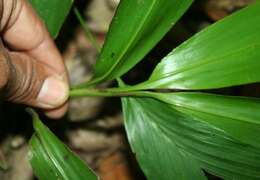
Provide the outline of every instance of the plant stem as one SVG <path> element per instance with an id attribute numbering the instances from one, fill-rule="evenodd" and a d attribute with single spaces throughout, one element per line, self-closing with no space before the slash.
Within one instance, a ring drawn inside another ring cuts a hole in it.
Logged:
<path id="1" fill-rule="evenodd" d="M 132 91 L 130 92 L 144 91 L 149 89 L 149 85 L 148 87 L 144 86 L 142 85 L 144 84 L 139 84 L 135 85 L 129 86 L 128 85 L 120 87 L 117 87 L 106 89 L 110 91 L 108 92 L 124 92 L 124 93 L 128 92 Z M 85 89 L 89 88 L 89 89 L 95 85 L 96 85 L 96 82 L 91 81 L 89 82 L 77 85 L 74 87 L 72 87 L 74 91 L 75 90 Z"/>
<path id="2" fill-rule="evenodd" d="M 94 97 L 153 97 L 154 92 L 144 91 L 128 91 L 130 92 L 124 91 L 120 91 L 118 88 L 118 91 L 115 87 L 114 89 L 72 89 L 70 92 L 70 97 L 87 97 L 85 96 Z"/>
<path id="3" fill-rule="evenodd" d="M 99 54 L 101 49 L 96 39 L 92 33 L 90 29 L 86 23 L 84 19 L 77 8 L 75 6 L 74 8 L 74 12 L 83 29 L 86 36 L 89 40 L 93 46 L 97 51 Z"/>

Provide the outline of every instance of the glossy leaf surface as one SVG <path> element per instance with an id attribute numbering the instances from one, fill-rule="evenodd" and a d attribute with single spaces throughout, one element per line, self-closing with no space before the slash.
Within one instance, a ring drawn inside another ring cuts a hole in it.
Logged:
<path id="1" fill-rule="evenodd" d="M 56 171 L 56 169 L 54 165 L 50 160 L 44 149 L 43 149 L 40 141 L 37 137 L 33 136 L 30 141 L 31 150 L 29 154 L 29 157 L 31 165 L 36 176 L 41 180 L 53 180 L 60 176 L 60 175 L 59 171 Z"/>
<path id="2" fill-rule="evenodd" d="M 192 0 L 148 0 L 150 1 L 142 0 L 121 0 L 118 8 L 111 25 L 103 48 L 97 62 L 95 70 L 95 76 L 92 82 L 97 83 L 106 80 L 111 80 L 121 76 L 129 70 L 141 60 L 145 56 L 176 22 L 192 3 Z"/>
<path id="3" fill-rule="evenodd" d="M 259 138 L 260 130 L 260 99 L 253 98 L 237 97 L 216 95 L 212 94 L 198 93 L 166 93 L 162 94 L 156 94 L 157 98 L 167 103 L 171 104 L 180 111 L 186 114 L 188 114 L 201 121 L 206 122 L 223 130 L 230 135 L 238 140 L 243 142 L 247 144 L 251 144 L 260 147 L 260 136 Z"/>
<path id="4" fill-rule="evenodd" d="M 170 105 L 153 99 L 145 98 L 123 98 L 123 108 L 126 128 L 128 137 L 133 151 L 136 155 L 138 162 L 148 178 L 153 180 L 170 180 L 168 179 L 184 180 L 188 179 L 195 180 L 206 179 L 200 169 L 201 168 L 211 173 L 226 179 L 245 179 L 247 180 L 260 179 L 260 149 L 254 146 L 242 143 L 231 137 L 223 131 L 213 126 L 206 122 L 201 122 L 195 117 L 179 112 Z"/>
<path id="5" fill-rule="evenodd" d="M 94 173 L 86 165 L 80 158 L 73 153 L 60 141 L 58 139 L 38 118 L 36 114 L 34 114 L 34 128 L 36 132 L 30 141 L 31 149 L 30 156 L 30 161 L 34 171 L 38 178 L 42 180 L 54 180 L 58 179 L 63 180 L 80 180 L 84 179 L 89 180 L 96 180 L 98 179 Z"/>
<path id="6" fill-rule="evenodd" d="M 190 39 L 174 50 L 159 63 L 148 81 L 139 86 L 143 88 L 165 88 L 188 89 L 196 90 L 197 89 L 209 89 L 226 87 L 250 83 L 259 82 L 260 80 L 260 25 L 260 3 L 258 2 L 222 20 L 207 28 Z"/>
<path id="7" fill-rule="evenodd" d="M 73 1 L 74 0 L 29 0 L 32 5 L 42 19 L 45 23 L 50 33 L 53 38 L 56 38 L 59 32 L 61 27 L 65 20 L 71 8 Z"/>

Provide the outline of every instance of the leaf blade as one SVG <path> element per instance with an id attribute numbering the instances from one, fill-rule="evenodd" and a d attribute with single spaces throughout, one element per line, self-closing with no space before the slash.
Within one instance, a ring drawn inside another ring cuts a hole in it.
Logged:
<path id="1" fill-rule="evenodd" d="M 182 112 L 193 116 L 199 120 L 206 122 L 223 130 L 234 138 L 244 143 L 249 144 L 260 147 L 260 139 L 258 135 L 260 132 L 260 113 L 258 113 L 260 106 L 260 100 L 256 98 L 251 98 L 239 97 L 216 95 L 212 94 L 200 93 L 167 93 L 163 94 L 156 94 L 156 97 L 160 100 L 172 105 L 177 109 Z"/>
<path id="2" fill-rule="evenodd" d="M 165 166 L 160 166 L 160 161 L 164 154 L 172 155 L 173 151 L 172 148 L 163 149 L 161 145 L 165 142 L 177 144 L 177 147 L 190 156 L 190 161 L 198 162 L 198 167 L 202 168 L 214 174 L 227 179 L 258 179 L 260 176 L 259 170 L 260 166 L 260 161 L 259 148 L 246 144 L 240 142 L 230 136 L 223 131 L 205 122 L 198 121 L 191 116 L 178 111 L 168 104 L 153 99 L 145 98 L 124 98 L 123 107 L 125 112 L 124 115 L 128 137 L 132 148 L 135 153 L 142 168 L 147 176 L 162 179 L 168 179 L 168 177 L 164 178 L 163 174 L 155 177 L 153 176 L 158 169 L 163 173 L 165 172 L 165 168 L 173 168 L 178 165 L 171 161 L 169 167 L 167 161 L 171 158 L 164 159 Z M 143 123 L 142 118 L 147 118 L 146 123 L 149 123 L 149 126 L 156 126 L 160 133 L 156 131 L 147 131 L 147 124 Z M 147 156 L 147 149 L 154 152 L 153 156 Z M 154 138 L 153 144 L 145 138 L 150 138 Z M 149 158 L 154 156 L 158 158 L 150 160 Z M 178 179 L 178 176 L 172 176 L 171 178 Z M 151 164 L 155 166 L 155 168 L 150 168 Z M 145 145 L 139 145 L 138 142 L 141 142 Z M 145 163 L 142 158 L 146 159 Z M 165 136 L 168 137 L 166 141 Z M 142 112 L 141 114 L 136 111 Z"/>
<path id="3" fill-rule="evenodd" d="M 78 179 L 97 180 L 98 178 L 91 169 L 87 167 L 85 163 L 77 156 L 70 151 L 63 143 L 59 141 L 57 137 L 55 137 L 53 133 L 46 127 L 43 124 L 38 118 L 37 114 L 35 112 L 29 111 L 32 112 L 33 118 L 34 128 L 36 132 L 35 136 L 31 139 L 32 150 L 31 154 L 33 155 L 31 158 L 32 165 L 34 165 L 37 175 L 41 175 L 44 174 L 43 178 L 45 178 L 46 173 L 50 173 L 50 177 L 54 177 L 53 172 L 56 174 L 56 178 L 67 180 L 73 179 L 77 180 Z M 45 173 L 41 173 L 43 167 L 38 167 L 44 164 L 45 169 L 53 170 L 51 171 L 46 171 Z M 36 156 L 41 153 L 45 153 L 38 156 Z M 35 167 L 36 163 L 40 163 Z M 43 177 L 38 177 L 41 178 Z"/>
<path id="4" fill-rule="evenodd" d="M 41 147 L 41 143 L 40 143 L 38 138 L 34 136 L 33 136 L 30 141 L 29 143 L 31 147 L 31 149 L 29 153 L 29 160 L 36 176 L 42 180 L 56 179 L 59 176 L 58 173 L 57 169 L 50 162 L 49 158 L 46 154 L 43 148 L 38 148 Z M 47 166 L 45 165 L 48 164 Z M 49 173 L 46 173 L 47 172 Z"/>
<path id="5" fill-rule="evenodd" d="M 159 178 L 163 180 L 170 179 L 174 177 L 178 177 L 180 179 L 206 179 L 202 171 L 198 168 L 197 161 L 191 160 L 187 161 L 187 159 L 190 155 L 184 152 L 177 148 L 175 144 L 169 143 L 166 141 L 158 141 L 156 146 L 152 145 L 154 144 L 153 138 L 160 133 L 160 130 L 156 128 L 151 124 L 146 122 L 147 121 L 140 116 L 137 122 L 131 122 L 135 117 L 127 117 L 125 122 L 128 133 L 129 140 L 133 151 L 137 154 L 137 158 L 139 162 L 148 179 L 154 180 Z M 123 99 L 124 115 L 125 117 L 130 114 L 130 116 L 141 115 L 139 114 L 143 112 L 139 112 L 140 108 L 139 106 L 135 106 L 135 113 L 133 114 L 127 112 L 126 107 L 130 108 L 129 107 L 133 100 Z M 173 167 L 171 163 L 175 161 L 179 164 Z M 165 152 L 161 154 L 160 149 L 162 146 L 165 150 Z M 144 132 L 141 132 L 142 136 L 140 136 L 139 130 Z M 172 153 L 166 149 L 171 149 Z M 149 130 L 154 133 L 148 133 Z M 140 149 L 137 147 L 141 147 Z M 163 171 L 160 169 L 164 169 Z M 139 150 L 142 149 L 143 151 Z"/>
<path id="6" fill-rule="evenodd" d="M 258 60 L 260 58 L 260 54 L 258 50 L 260 47 L 260 26 L 258 22 L 260 21 L 260 15 L 259 13 L 260 3 L 256 1 L 256 3 L 212 25 L 199 33 L 175 49 L 158 64 L 151 76 L 145 83 L 139 85 L 142 89 L 149 88 L 169 88 L 194 90 L 203 89 L 212 89 L 232 86 L 257 82 L 260 82 L 260 71 L 259 73 L 260 64 Z"/>
<path id="7" fill-rule="evenodd" d="M 73 1 L 74 0 L 50 0 L 52 1 L 46 0 L 29 0 L 31 4 L 34 8 L 38 14 L 42 19 L 45 23 L 52 37 L 55 38 L 57 37 L 60 30 L 71 8 Z"/>
<path id="8" fill-rule="evenodd" d="M 104 45 L 102 49 L 100 57 L 98 59 L 95 70 L 95 75 L 92 82 L 100 82 L 117 78 L 128 71 L 142 59 L 148 52 L 165 34 L 176 22 L 191 4 L 193 0 L 187 0 L 183 1 L 177 0 L 172 1 L 164 0 L 153 0 L 149 1 L 131 0 L 133 1 L 122 0 L 114 17 Z M 168 16 L 164 16 L 166 12 Z"/>

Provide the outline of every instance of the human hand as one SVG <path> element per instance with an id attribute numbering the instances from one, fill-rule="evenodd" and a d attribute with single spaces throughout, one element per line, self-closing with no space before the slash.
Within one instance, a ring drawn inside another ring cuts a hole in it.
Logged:
<path id="1" fill-rule="evenodd" d="M 0 85 L 1 95 L 5 100 L 17 103 L 25 104 L 43 109 L 46 113 L 46 115 L 52 118 L 59 118 L 67 111 L 67 102 L 69 91 L 67 73 L 61 56 L 45 27 L 26 0 L 0 0 L 0 24 L 1 38 L 2 42 L 0 42 Z"/>

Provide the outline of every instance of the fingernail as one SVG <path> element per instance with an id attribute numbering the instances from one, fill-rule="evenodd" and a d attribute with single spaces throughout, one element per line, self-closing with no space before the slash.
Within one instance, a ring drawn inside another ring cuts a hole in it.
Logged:
<path id="1" fill-rule="evenodd" d="M 46 79 L 43 84 L 37 99 L 38 103 L 39 106 L 43 108 L 55 108 L 61 105 L 66 101 L 68 97 L 69 91 L 68 87 L 65 82 L 60 79 L 62 78 L 56 77 L 50 77 Z"/>

